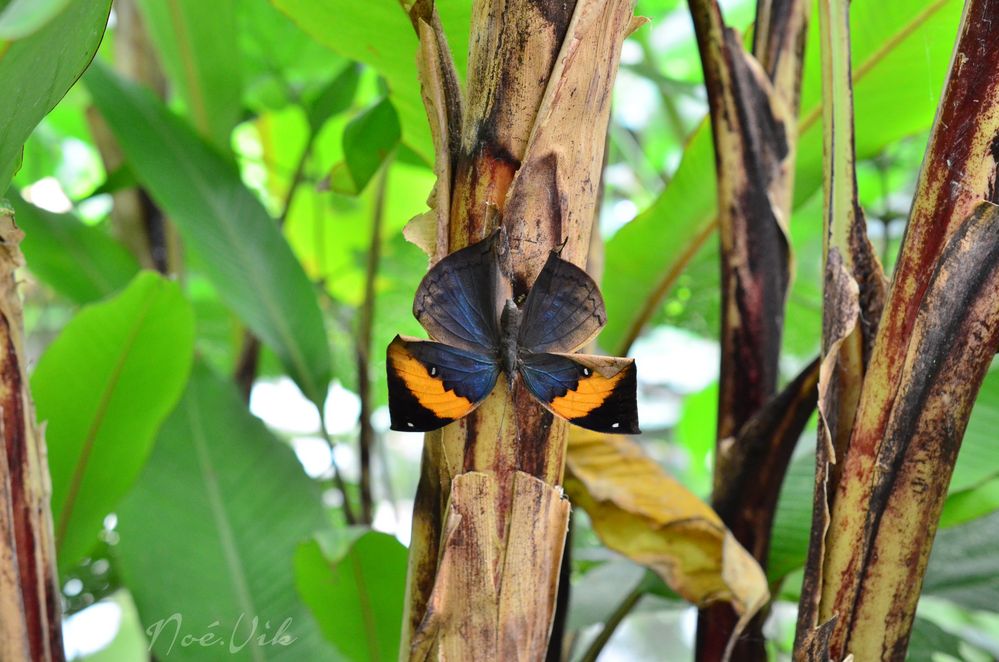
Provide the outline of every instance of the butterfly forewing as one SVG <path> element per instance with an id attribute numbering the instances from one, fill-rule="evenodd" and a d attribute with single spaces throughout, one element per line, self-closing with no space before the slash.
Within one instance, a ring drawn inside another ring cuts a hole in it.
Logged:
<path id="1" fill-rule="evenodd" d="M 498 346 L 499 338 L 494 300 L 497 272 L 494 248 L 496 233 L 485 240 L 451 254 L 441 260 L 427 273 L 417 290 L 414 303 L 414 316 L 435 340 L 466 350 L 492 355 Z"/>
<path id="2" fill-rule="evenodd" d="M 499 372 L 499 366 L 495 359 L 439 343 L 397 336 L 389 346 L 387 354 L 387 368 L 391 429 L 406 431 L 427 431 L 436 429 L 466 415 L 482 402 L 495 385 Z"/>
<path id="3" fill-rule="evenodd" d="M 639 432 L 636 402 L 637 381 L 633 359 L 577 354 L 527 353 L 521 359 L 520 374 L 529 391 L 550 411 L 576 425 L 599 432 L 635 434 Z"/>
<path id="4" fill-rule="evenodd" d="M 534 353 L 553 352 L 571 353 L 579 349 L 595 337 L 606 322 L 606 314 L 603 300 L 597 285 L 586 272 L 552 252 L 526 298 L 519 336 L 519 346 Z"/>

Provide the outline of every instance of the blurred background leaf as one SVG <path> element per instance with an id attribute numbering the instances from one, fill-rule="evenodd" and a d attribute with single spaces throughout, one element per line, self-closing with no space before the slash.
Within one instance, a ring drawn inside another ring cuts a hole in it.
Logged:
<path id="1" fill-rule="evenodd" d="M 319 90 L 307 104 L 307 112 L 310 128 L 313 133 L 318 132 L 329 118 L 348 109 L 356 95 L 360 72 L 359 66 L 355 64 L 348 64 L 340 73 Z M 398 124 L 397 119 L 395 132 L 398 133 Z"/>
<path id="2" fill-rule="evenodd" d="M 0 39 L 9 40 L 19 39 L 31 34 L 41 28 L 66 8 L 70 0 L 13 0 L 6 5 L 0 15 Z"/>
<path id="3" fill-rule="evenodd" d="M 359 662 L 397 659 L 403 608 L 407 562 L 406 549 L 392 536 L 370 531 L 359 537 L 345 550 L 337 550 L 337 545 L 322 536 L 299 547 L 295 556 L 296 581 L 300 594 L 318 621 L 324 634 L 348 659 Z"/>
<path id="4" fill-rule="evenodd" d="M 393 104 L 398 112 L 404 140 L 428 164 L 433 162 L 433 148 L 420 94 L 419 82 L 413 74 L 418 43 L 415 31 L 407 16 L 397 3 L 387 2 L 357 3 L 350 0 L 333 0 L 329 2 L 317 3 L 306 0 L 274 0 L 275 6 L 290 16 L 295 23 L 319 42 L 345 57 L 369 65 L 385 78 Z"/>
<path id="5" fill-rule="evenodd" d="M 897 140 L 929 128 L 936 111 L 962 6 L 958 0 L 892 0 L 880 3 L 856 3 L 851 10 L 851 46 L 855 75 L 857 157 L 870 159 Z M 619 231 L 607 245 L 607 261 L 617 267 L 607 271 L 604 286 L 609 322 L 601 337 L 601 345 L 617 351 L 629 335 L 629 328 L 645 315 L 661 320 L 660 306 L 651 307 L 650 295 L 661 299 L 666 293 L 664 283 L 677 277 L 684 263 L 700 251 L 706 260 L 716 261 L 715 239 L 708 240 L 705 249 L 698 249 L 711 233 L 715 211 L 714 164 L 709 131 L 702 122 L 684 151 L 682 162 L 661 195 L 644 213 Z M 803 204 L 818 190 L 821 181 L 820 70 L 817 48 L 806 49 L 795 182 L 795 208 Z M 698 270 L 690 282 L 700 286 L 689 300 L 704 303 L 703 292 L 717 292 L 718 268 Z M 813 214 L 805 232 L 821 238 L 821 224 Z M 810 22 L 809 44 L 817 44 L 817 21 Z M 817 261 L 799 257 L 798 265 L 814 265 Z M 800 221 L 795 216 L 790 225 L 796 234 Z M 916 57 L 927 66 L 911 67 Z"/>
<path id="6" fill-rule="evenodd" d="M 995 550 L 995 540 L 992 534 L 999 525 L 999 514 L 994 513 L 975 522 L 940 531 L 934 545 L 923 587 L 923 594 L 944 597 L 965 608 L 993 611 L 999 600 L 999 556 Z"/>
<path id="7" fill-rule="evenodd" d="M 85 304 L 111 295 L 126 285 L 139 270 L 139 264 L 133 255 L 100 228 L 84 224 L 71 213 L 56 214 L 37 207 L 25 201 L 15 192 L 8 197 L 15 211 L 18 226 L 26 233 L 22 248 L 26 260 L 31 263 L 32 273 L 54 289 L 76 303 Z"/>
<path id="8" fill-rule="evenodd" d="M 0 196 L 4 192 L 20 164 L 22 147 L 35 126 L 53 108 L 82 73 L 93 57 L 101 40 L 110 9 L 110 0 L 73 0 L 56 4 L 48 1 L 44 7 L 37 3 L 32 7 L 22 0 L 6 6 L 0 20 L 7 19 L 7 36 L 0 36 L 8 40 L 0 57 L 0 80 L 4 80 L 4 92 L 0 97 L 0 156 Z"/>
<path id="9" fill-rule="evenodd" d="M 234 387 L 197 362 L 183 398 L 160 432 L 152 454 L 138 482 L 118 510 L 118 559 L 146 630 L 161 622 L 161 635 L 150 640 L 155 656 L 216 661 L 221 646 L 182 645 L 174 636 L 177 629 L 196 636 L 212 632 L 236 659 L 330 659 L 331 653 L 295 591 L 292 558 L 296 546 L 326 525 L 321 511 L 318 486 L 309 480 L 290 452 L 247 412 Z M 295 641 L 274 642 L 280 629 Z M 173 614 L 180 614 L 183 624 L 167 623 Z"/>
<path id="10" fill-rule="evenodd" d="M 366 187 L 376 172 L 398 143 L 401 135 L 398 117 L 390 101 L 386 97 L 364 111 L 348 123 L 343 132 L 343 140 L 344 162 L 335 166 L 331 174 L 331 185 L 334 191 L 348 195 L 355 195 Z"/>
<path id="11" fill-rule="evenodd" d="M 192 133 L 189 128 L 142 89 L 123 81 L 98 64 L 88 72 L 86 81 L 100 110 L 114 131 L 137 174 L 169 212 L 192 249 L 197 251 L 205 271 L 227 304 L 276 352 L 305 395 L 321 408 L 331 370 L 324 327 L 313 289 L 275 226 L 259 202 L 243 185 L 236 170 L 227 160 Z"/>
<path id="12" fill-rule="evenodd" d="M 95 545 L 104 520 L 135 481 L 149 453 L 157 428 L 178 400 L 189 371 L 193 347 L 193 313 L 177 285 L 153 273 L 143 271 L 119 296 L 83 309 L 48 348 L 32 374 L 32 389 L 39 419 L 45 422 L 58 559 L 61 570 L 80 559 Z"/>
<path id="13" fill-rule="evenodd" d="M 242 115 L 241 57 L 238 42 L 237 2 L 233 0 L 218 0 L 208 3 L 197 0 L 140 0 L 139 4 L 145 20 L 145 25 L 159 54 L 159 59 L 199 133 L 222 150 L 228 151 L 231 131 Z"/>

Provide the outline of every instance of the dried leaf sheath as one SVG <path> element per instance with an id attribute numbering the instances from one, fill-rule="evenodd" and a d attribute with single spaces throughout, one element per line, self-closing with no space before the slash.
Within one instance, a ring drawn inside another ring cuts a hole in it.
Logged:
<path id="1" fill-rule="evenodd" d="M 823 221 L 824 279 L 822 361 L 820 370 L 818 407 L 820 419 L 816 458 L 816 477 L 810 545 L 803 584 L 796 637 L 799 654 L 828 632 L 817 629 L 820 625 L 818 610 L 822 587 L 821 567 L 831 504 L 830 490 L 834 493 L 853 426 L 865 371 L 883 305 L 886 286 L 883 272 L 866 235 L 866 222 L 858 201 L 857 189 L 848 3 L 835 0 L 821 0 L 819 10 L 823 73 L 823 134 L 825 211 Z"/>
<path id="2" fill-rule="evenodd" d="M 722 255 L 722 355 L 718 439 L 730 438 L 776 390 L 777 364 L 788 277 L 789 246 L 782 223 L 767 192 L 778 178 L 788 149 L 784 120 L 785 109 L 773 100 L 772 86 L 758 65 L 743 49 L 736 33 L 723 26 L 717 5 L 698 3 L 691 6 L 705 70 L 716 147 Z"/>
<path id="3" fill-rule="evenodd" d="M 423 8 L 421 76 L 437 149 L 436 241 L 427 241 L 431 233 L 413 230 L 441 256 L 483 238 L 502 218 L 511 246 L 505 266 L 515 292 L 525 292 L 541 268 L 549 250 L 569 238 L 561 256 L 580 266 L 585 263 L 609 112 L 609 99 L 621 43 L 632 17 L 630 0 L 562 2 L 515 0 L 491 0 L 474 4 L 467 88 L 460 126 L 456 125 L 441 32 L 432 30 Z M 402 657 L 456 659 L 532 659 L 544 656 L 550 625 L 568 513 L 559 489 L 565 454 L 565 424 L 540 407 L 518 382 L 511 393 L 502 381 L 475 413 L 427 437 L 414 515 Z M 578 130 L 585 125 L 596 139 Z"/>
<path id="4" fill-rule="evenodd" d="M 798 0 L 758 0 L 757 4 L 752 53 L 772 83 L 773 95 L 786 110 L 782 117 L 787 138 L 788 155 L 782 160 L 780 176 L 771 183 L 770 195 L 781 218 L 790 219 L 794 178 L 794 166 L 797 144 L 798 122 L 804 55 L 811 3 Z"/>
<path id="5" fill-rule="evenodd" d="M 421 83 L 421 91 L 434 143 L 435 157 L 434 170 L 436 182 L 428 201 L 430 210 L 406 227 L 406 237 L 430 254 L 432 264 L 448 253 L 448 229 L 450 215 L 453 167 L 458 157 L 462 109 L 462 98 L 452 57 L 432 0 L 418 0 L 409 12 L 419 38 L 418 70 Z"/>
<path id="6" fill-rule="evenodd" d="M 466 472 L 454 478 L 443 531 L 442 552 L 437 575 L 424 617 L 407 653 L 410 659 L 426 659 L 430 657 L 447 660 L 482 659 L 539 659 L 547 642 L 550 619 L 529 617 L 535 614 L 550 614 L 554 608 L 555 582 L 549 580 L 545 587 L 518 581 L 498 582 L 496 576 L 513 576 L 526 568 L 535 569 L 539 575 L 557 579 L 562 542 L 551 536 L 538 544 L 531 544 L 521 537 L 534 535 L 536 531 L 519 532 L 503 529 L 495 507 L 499 487 L 494 477 L 480 472 Z M 564 537 L 569 505 L 560 494 L 542 481 L 518 471 L 513 478 L 510 526 L 525 521 L 534 522 L 537 531 L 561 530 Z M 513 621 L 520 629 L 504 629 L 505 636 L 497 636 L 497 623 Z"/>
<path id="7" fill-rule="evenodd" d="M 454 186 L 449 227 L 449 252 L 481 239 L 494 228 L 488 227 L 491 207 L 503 212 L 509 187 L 524 158 L 530 135 L 572 16 L 572 4 L 560 2 L 528 2 L 524 0 L 485 0 L 473 4 L 466 102 L 462 123 L 457 134 L 460 138 L 459 153 L 453 167 Z"/>

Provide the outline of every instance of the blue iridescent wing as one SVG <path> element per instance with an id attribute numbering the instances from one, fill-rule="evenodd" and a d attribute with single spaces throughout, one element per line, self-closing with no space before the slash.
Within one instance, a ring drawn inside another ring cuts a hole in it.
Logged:
<path id="1" fill-rule="evenodd" d="M 500 369 L 495 358 L 433 342 L 397 336 L 387 349 L 387 368 L 391 429 L 405 431 L 427 431 L 437 429 L 468 414 L 490 393 L 496 382 Z"/>
<path id="2" fill-rule="evenodd" d="M 415 296 L 413 314 L 434 340 L 466 350 L 491 355 L 495 353 L 499 344 L 499 336 L 496 316 L 495 295 L 498 270 L 494 246 L 498 233 L 494 233 L 484 240 L 448 255 L 431 268 L 419 285 Z"/>
<path id="3" fill-rule="evenodd" d="M 580 349 L 596 336 L 606 321 L 606 313 L 603 300 L 597 285 L 585 271 L 560 257 L 553 250 L 529 292 L 523 307 L 524 312 L 518 342 L 520 347 L 534 353 L 555 352 L 571 353 Z"/>

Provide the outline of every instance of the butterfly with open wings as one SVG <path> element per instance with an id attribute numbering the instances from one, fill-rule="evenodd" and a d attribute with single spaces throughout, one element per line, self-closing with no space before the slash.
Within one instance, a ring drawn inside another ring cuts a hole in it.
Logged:
<path id="1" fill-rule="evenodd" d="M 397 336 L 387 348 L 387 366 L 391 428 L 404 431 L 431 431 L 466 416 L 489 395 L 502 371 L 511 385 L 518 376 L 530 392 L 546 409 L 574 424 L 601 432 L 638 434 L 635 360 L 574 353 L 594 338 L 606 322 L 605 306 L 597 285 L 587 273 L 552 251 L 521 307 L 509 298 L 498 316 L 495 303 L 500 274 L 498 251 L 502 231 L 496 231 L 484 240 L 446 256 L 427 273 L 416 292 L 413 315 L 437 342 Z"/>

